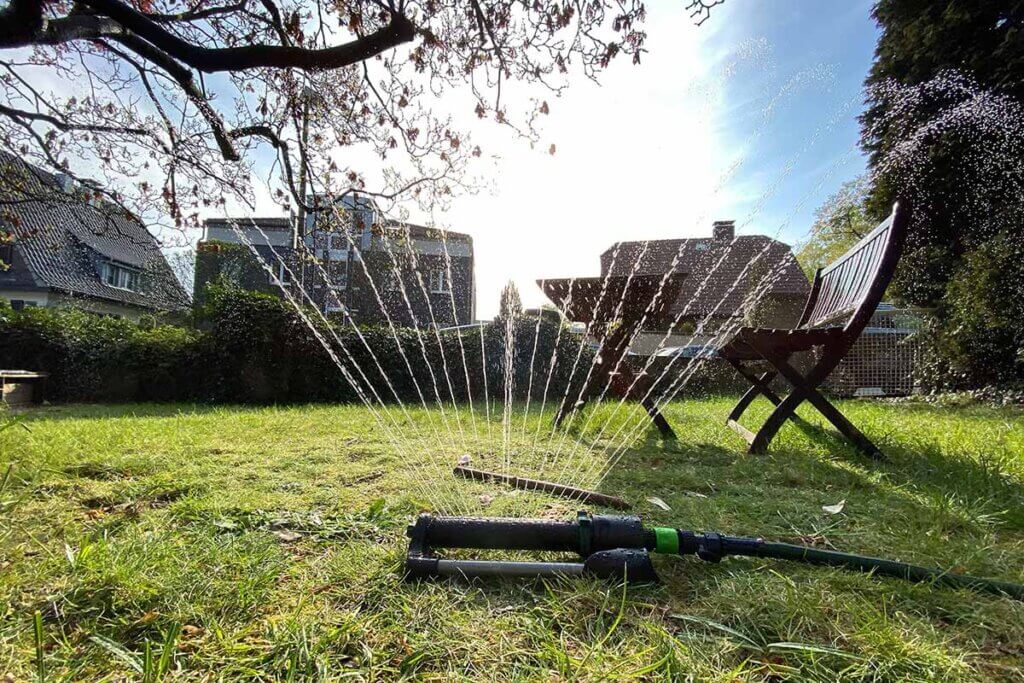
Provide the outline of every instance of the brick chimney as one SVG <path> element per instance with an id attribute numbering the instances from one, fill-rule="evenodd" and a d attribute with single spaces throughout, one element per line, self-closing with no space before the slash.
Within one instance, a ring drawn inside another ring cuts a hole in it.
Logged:
<path id="1" fill-rule="evenodd" d="M 735 236 L 735 220 L 720 220 L 713 222 L 712 234 L 714 241 L 732 241 Z"/>

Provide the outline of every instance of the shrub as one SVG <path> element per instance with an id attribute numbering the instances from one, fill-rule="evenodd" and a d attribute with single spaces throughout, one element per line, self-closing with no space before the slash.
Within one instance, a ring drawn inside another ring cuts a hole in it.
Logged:
<path id="1" fill-rule="evenodd" d="M 927 351 L 920 370 L 922 383 L 929 390 L 961 390 L 989 386 L 1011 387 L 1024 385 L 1024 235 L 1004 233 L 988 241 L 966 256 L 948 285 L 937 319 L 923 335 Z"/>
<path id="2" fill-rule="evenodd" d="M 189 330 L 168 326 L 155 326 L 148 331 L 127 320 L 104 317 L 73 309 L 55 310 L 30 307 L 17 313 L 5 305 L 0 311 L 0 366 L 47 371 L 51 375 L 47 387 L 48 395 L 62 400 L 85 401 L 157 400 L 179 396 L 189 371 L 187 356 L 195 340 L 195 334 Z"/>
<path id="3" fill-rule="evenodd" d="M 85 401 L 207 401 L 252 403 L 326 401 L 351 402 L 365 400 L 414 403 L 484 398 L 503 400 L 506 377 L 511 379 L 514 399 L 522 400 L 529 389 L 539 399 L 547 385 L 549 397 L 565 394 L 573 362 L 580 356 L 573 387 L 577 388 L 592 360 L 593 353 L 551 319 L 517 318 L 511 327 L 512 367 L 506 374 L 507 327 L 503 324 L 441 332 L 400 328 L 393 333 L 389 327 L 356 328 L 345 322 L 326 323 L 315 311 L 298 312 L 287 303 L 269 295 L 223 286 L 212 286 L 198 317 L 202 330 L 100 317 L 76 310 L 28 309 L 19 312 L 0 307 L 0 366 L 50 372 L 47 394 L 50 400 Z M 557 347 L 557 363 L 547 376 Z"/>

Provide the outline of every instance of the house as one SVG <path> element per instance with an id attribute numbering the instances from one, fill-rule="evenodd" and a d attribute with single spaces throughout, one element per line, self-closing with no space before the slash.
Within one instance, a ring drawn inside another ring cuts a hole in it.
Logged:
<path id="1" fill-rule="evenodd" d="M 711 237 L 619 242 L 601 254 L 601 275 L 663 275 L 669 271 L 688 275 L 670 310 L 671 319 L 676 321 L 675 333 L 665 344 L 672 346 L 705 343 L 723 324 L 740 320 L 745 324 L 770 327 L 790 327 L 798 321 L 811 286 L 788 245 L 764 235 L 736 235 L 734 221 L 715 221 Z M 656 350 L 667 329 L 646 328 L 630 347 L 634 352 L 647 354 Z M 701 334 L 690 340 L 702 323 Z"/>
<path id="2" fill-rule="evenodd" d="M 13 157 L 0 155 L 0 298 L 8 301 L 13 308 L 72 306 L 100 314 L 136 319 L 147 313 L 183 313 L 190 307 L 189 297 L 178 281 L 160 250 L 158 243 L 138 218 L 99 196 L 93 188 L 78 185 L 67 176 L 51 174 Z"/>
<path id="3" fill-rule="evenodd" d="M 470 235 L 385 219 L 368 199 L 346 197 L 338 210 L 326 210 L 308 214 L 300 227 L 290 218 L 218 218 L 205 221 L 203 237 L 197 247 L 195 301 L 201 306 L 207 285 L 221 279 L 252 290 L 281 295 L 286 288 L 296 301 L 314 305 L 324 313 L 349 317 L 358 324 L 384 324 L 389 317 L 395 325 L 412 327 L 429 325 L 450 326 L 470 324 L 475 318 L 474 247 Z"/>
<path id="4" fill-rule="evenodd" d="M 205 304 L 208 284 L 220 281 L 236 285 L 246 289 L 281 296 L 278 282 L 290 283 L 290 273 L 299 271 L 294 222 L 290 217 L 253 217 L 249 218 L 215 218 L 204 221 L 203 235 L 196 248 L 193 300 L 197 307 Z M 263 261 L 272 266 L 274 273 L 269 275 L 263 266 Z"/>

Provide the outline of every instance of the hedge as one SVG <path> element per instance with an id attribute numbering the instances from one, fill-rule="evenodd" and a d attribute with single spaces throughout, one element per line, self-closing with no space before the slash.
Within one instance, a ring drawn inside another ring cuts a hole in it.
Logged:
<path id="1" fill-rule="evenodd" d="M 381 327 L 359 328 L 335 320 L 328 328 L 314 311 L 306 311 L 306 319 L 277 297 L 237 289 L 216 287 L 198 318 L 198 329 L 135 323 L 69 309 L 31 308 L 16 312 L 6 306 L 0 307 L 0 367 L 45 371 L 51 374 L 47 392 L 50 401 L 186 401 L 254 403 L 327 401 L 356 402 L 361 398 L 309 328 L 312 322 L 346 371 L 375 402 L 370 384 L 382 400 L 419 403 L 421 394 L 428 404 L 441 400 L 465 401 L 470 392 L 475 400 L 483 399 L 485 366 L 487 391 L 492 400 L 504 398 L 506 329 L 502 323 L 452 332 Z M 513 358 L 514 398 L 521 401 L 530 387 L 536 399 L 543 393 L 557 339 L 557 359 L 547 395 L 560 396 L 566 392 L 569 372 L 580 349 L 577 337 L 559 331 L 557 322 L 525 318 L 513 324 Z M 579 368 L 589 368 L 593 353 L 584 347 Z M 530 382 L 532 350 L 536 334 L 537 350 Z"/>

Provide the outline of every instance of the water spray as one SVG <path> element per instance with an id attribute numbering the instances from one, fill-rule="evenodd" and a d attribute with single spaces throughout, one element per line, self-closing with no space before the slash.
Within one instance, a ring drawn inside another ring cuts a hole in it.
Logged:
<path id="1" fill-rule="evenodd" d="M 729 556 L 775 559 L 853 570 L 915 582 L 1001 595 L 1024 601 L 1024 585 L 967 575 L 880 558 L 815 548 L 807 546 L 666 527 L 645 527 L 638 516 L 602 515 L 580 511 L 574 522 L 538 519 L 449 517 L 423 514 L 408 529 L 409 545 L 405 564 L 406 578 L 413 579 L 436 577 L 533 577 L 580 576 L 636 583 L 658 582 L 658 577 L 650 558 L 651 553 L 682 556 L 693 555 L 704 561 L 716 563 Z M 433 551 L 440 548 L 573 553 L 578 557 L 566 560 L 445 559 Z"/>

